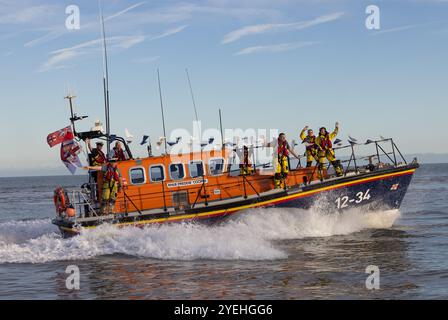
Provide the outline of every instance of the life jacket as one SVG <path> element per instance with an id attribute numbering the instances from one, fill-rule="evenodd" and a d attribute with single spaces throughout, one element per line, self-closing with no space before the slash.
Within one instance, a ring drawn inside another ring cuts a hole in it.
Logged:
<path id="1" fill-rule="evenodd" d="M 320 147 L 324 150 L 332 149 L 332 142 L 330 138 L 328 133 L 324 134 L 326 135 L 319 135 L 320 139 Z"/>
<path id="2" fill-rule="evenodd" d="M 120 161 L 122 161 L 126 160 L 126 159 L 123 149 L 119 149 L 115 148 L 113 149 L 114 151 L 114 158 L 116 158 Z"/>
<path id="3" fill-rule="evenodd" d="M 288 145 L 287 141 L 281 142 L 279 138 L 278 140 L 278 144 L 277 153 L 278 156 L 288 156 L 289 154 Z"/>
<path id="4" fill-rule="evenodd" d="M 119 174 L 117 169 L 109 165 L 108 164 L 104 177 L 104 181 L 107 182 L 116 181 L 114 182 L 119 182 L 120 180 Z"/>
<path id="5" fill-rule="evenodd" d="M 106 157 L 104 153 L 100 150 L 96 148 L 95 149 L 97 154 L 92 159 L 94 165 L 100 165 L 105 163 L 106 161 Z"/>
<path id="6" fill-rule="evenodd" d="M 68 196 L 66 192 L 62 187 L 59 187 L 54 190 L 54 202 L 56 209 L 57 214 L 60 215 L 67 209 L 69 203 L 68 198 Z"/>
<path id="7" fill-rule="evenodd" d="M 303 143 L 307 143 L 308 145 L 306 147 L 307 150 L 311 150 L 315 148 L 315 146 L 316 136 L 311 136 L 307 135 L 305 139 L 304 138 Z"/>

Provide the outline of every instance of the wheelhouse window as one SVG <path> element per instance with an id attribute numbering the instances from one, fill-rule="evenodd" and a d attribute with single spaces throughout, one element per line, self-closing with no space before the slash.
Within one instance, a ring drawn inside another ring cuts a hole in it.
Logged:
<path id="1" fill-rule="evenodd" d="M 209 162 L 209 170 L 211 175 L 219 175 L 223 173 L 224 167 L 224 159 L 222 158 L 218 158 L 214 159 L 211 159 Z"/>
<path id="2" fill-rule="evenodd" d="M 182 163 L 178 163 L 174 164 L 174 163 L 169 165 L 169 173 L 172 180 L 180 180 L 184 178 L 185 176 L 184 166 Z"/>
<path id="3" fill-rule="evenodd" d="M 155 182 L 164 181 L 165 179 L 164 167 L 161 165 L 155 165 L 150 167 L 150 178 L 151 182 Z"/>
<path id="4" fill-rule="evenodd" d="M 130 176 L 131 184 L 141 184 L 145 183 L 146 179 L 145 178 L 145 173 L 144 168 L 138 167 L 139 168 L 134 168 L 130 169 Z"/>
<path id="5" fill-rule="evenodd" d="M 204 175 L 204 171 L 203 162 L 201 161 L 191 161 L 189 164 L 189 171 L 191 178 L 194 178 L 201 177 Z"/>

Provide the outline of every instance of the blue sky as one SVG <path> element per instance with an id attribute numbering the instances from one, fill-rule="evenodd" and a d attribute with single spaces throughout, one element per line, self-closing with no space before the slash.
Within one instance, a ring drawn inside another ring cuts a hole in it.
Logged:
<path id="1" fill-rule="evenodd" d="M 448 146 L 446 129 L 448 73 L 448 0 L 390 0 L 386 1 L 302 0 L 257 0 L 147 1 L 103 0 L 102 5 L 106 22 L 109 51 L 111 128 L 121 136 L 127 127 L 136 137 L 149 133 L 153 141 L 162 135 L 159 107 L 156 70 L 160 67 L 168 132 L 176 128 L 191 129 L 194 116 L 185 70 L 189 70 L 196 97 L 200 117 L 205 127 L 218 127 L 218 107 L 223 108 L 225 128 L 278 128 L 296 140 L 301 128 L 306 125 L 316 128 L 322 125 L 332 127 L 335 121 L 341 122 L 341 136 L 344 140 L 349 134 L 361 140 L 381 135 L 394 137 L 404 153 L 447 152 Z M 80 128 L 89 129 L 95 119 L 103 119 L 102 80 L 102 66 L 97 1 L 58 1 L 0 0 L 0 130 L 6 146 L 0 157 L 1 174 L 35 171 L 45 173 L 64 168 L 58 158 L 59 148 L 49 149 L 45 139 L 47 134 L 67 125 L 68 107 L 63 98 L 69 85 L 77 96 L 75 103 L 77 113 L 90 115 Z M 369 30 L 365 27 L 366 7 L 373 4 L 381 9 L 381 30 Z M 67 5 L 77 5 L 80 10 L 80 30 L 67 30 L 65 26 Z M 144 148 L 133 144 L 135 155 L 145 155 Z"/>

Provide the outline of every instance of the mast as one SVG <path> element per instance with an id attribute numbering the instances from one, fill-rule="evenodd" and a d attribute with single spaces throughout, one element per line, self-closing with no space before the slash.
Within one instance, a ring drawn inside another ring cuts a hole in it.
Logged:
<path id="1" fill-rule="evenodd" d="M 101 6 L 101 2 L 102 1 L 98 0 L 99 9 L 100 13 L 101 27 L 102 35 L 103 57 L 103 90 L 105 109 L 105 120 L 106 128 L 107 156 L 110 157 L 110 126 L 109 91 L 109 81 L 108 70 L 107 49 L 105 27 L 103 14 Z"/>
<path id="2" fill-rule="evenodd" d="M 200 131 L 201 126 L 199 124 L 199 120 L 194 93 L 192 87 L 190 78 L 189 73 L 187 67 L 185 70 L 188 82 L 190 92 L 194 109 L 195 117 L 196 121 L 197 133 L 199 136 L 197 137 L 199 141 L 199 145 L 201 152 L 201 161 L 202 159 L 202 147 L 200 146 L 201 142 L 201 135 L 202 135 Z M 193 127 L 193 131 L 194 133 L 194 129 Z"/>
<path id="3" fill-rule="evenodd" d="M 220 128 L 222 149 L 223 151 L 225 147 L 224 140 L 223 130 L 222 121 L 222 116 L 221 109 L 219 109 L 219 120 Z"/>
<path id="4" fill-rule="evenodd" d="M 185 69 L 188 81 L 190 92 L 193 104 L 195 114 L 196 122 L 199 122 L 195 99 L 189 75 L 188 69 Z"/>
<path id="5" fill-rule="evenodd" d="M 73 133 L 76 137 L 75 121 L 77 120 L 74 116 L 73 105 L 72 100 L 77 97 L 75 96 L 74 96 L 69 93 L 64 99 L 68 99 L 69 100 L 70 112 L 71 116 L 70 119 L 72 126 Z"/>
<path id="6" fill-rule="evenodd" d="M 158 68 L 157 70 L 158 82 L 161 111 L 163 129 L 164 139 L 165 152 L 165 156 L 167 156 L 168 155 L 167 150 L 167 144 L 166 129 L 165 125 L 164 112 L 162 94 L 160 78 L 160 73 Z M 161 183 L 162 187 L 163 201 L 163 209 L 166 213 L 167 209 L 164 181 L 162 179 Z"/>
<path id="7" fill-rule="evenodd" d="M 158 83 L 159 90 L 159 94 L 161 110 L 162 122 L 163 128 L 164 140 L 165 154 L 167 154 L 167 140 L 165 123 L 164 114 L 163 102 L 162 95 L 161 85 L 160 78 L 160 74 L 159 69 L 157 69 Z"/>

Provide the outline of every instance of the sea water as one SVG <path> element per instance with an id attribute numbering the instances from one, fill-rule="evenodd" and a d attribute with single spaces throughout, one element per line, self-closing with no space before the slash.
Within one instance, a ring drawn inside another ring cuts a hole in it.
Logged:
<path id="1" fill-rule="evenodd" d="M 51 222 L 53 214 L 52 192 L 56 185 L 75 187 L 83 184 L 85 177 L 46 177 L 0 178 L 0 299 L 7 299 L 206 299 L 295 299 L 332 298 L 349 299 L 448 298 L 448 191 L 448 164 L 422 166 L 417 170 L 401 209 L 366 213 L 353 209 L 342 214 L 328 214 L 320 210 L 280 209 L 273 208 L 248 210 L 225 222 L 214 226 L 186 223 L 145 227 L 141 229 L 132 227 L 120 229 L 107 225 L 85 231 L 79 236 L 64 240 Z M 80 271 L 80 290 L 66 289 L 66 267 L 76 265 Z M 366 269 L 370 266 L 378 266 L 380 290 L 366 289 Z"/>

